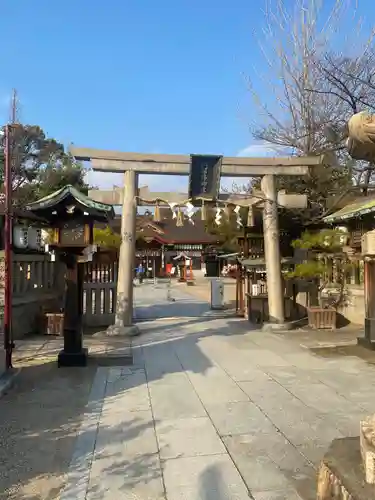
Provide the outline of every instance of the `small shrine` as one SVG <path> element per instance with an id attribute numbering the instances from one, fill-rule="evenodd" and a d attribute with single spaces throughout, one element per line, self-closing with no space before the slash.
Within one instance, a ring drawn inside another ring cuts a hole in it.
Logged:
<path id="1" fill-rule="evenodd" d="M 236 292 L 236 310 L 238 315 L 246 317 L 250 322 L 261 325 L 270 321 L 269 308 L 269 295 L 265 255 L 263 224 L 260 211 L 254 210 L 252 225 L 243 228 L 243 235 L 237 238 L 239 249 L 239 253 L 237 257 Z M 302 225 L 292 219 L 292 215 L 285 211 L 279 210 L 280 224 L 280 238 L 279 242 L 280 254 L 280 262 L 282 281 L 283 305 L 287 322 L 298 319 L 298 314 L 296 300 L 296 290 L 290 281 L 284 279 L 285 273 L 290 271 L 294 268 L 293 252 L 291 241 L 301 233 Z"/>
<path id="2" fill-rule="evenodd" d="M 83 268 L 82 263 L 92 260 L 92 256 L 96 249 L 93 243 L 93 226 L 95 222 L 109 222 L 114 216 L 114 210 L 112 206 L 94 201 L 69 184 L 61 189 L 37 201 L 27 205 L 26 209 L 31 213 L 47 221 L 52 229 L 50 240 L 45 249 L 50 255 L 52 260 L 59 260 L 66 266 L 65 281 L 65 303 L 63 321 L 64 347 L 58 356 L 58 366 L 86 366 L 88 350 L 83 348 L 82 335 L 82 298 Z"/>

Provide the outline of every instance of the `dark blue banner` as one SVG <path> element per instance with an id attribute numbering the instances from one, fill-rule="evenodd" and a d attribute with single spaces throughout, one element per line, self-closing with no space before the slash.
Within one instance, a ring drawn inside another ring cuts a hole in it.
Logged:
<path id="1" fill-rule="evenodd" d="M 191 161 L 189 183 L 189 198 L 192 199 L 202 197 L 212 200 L 214 200 L 218 197 L 220 186 L 221 169 L 222 161 L 222 156 L 214 155 L 191 155 Z"/>

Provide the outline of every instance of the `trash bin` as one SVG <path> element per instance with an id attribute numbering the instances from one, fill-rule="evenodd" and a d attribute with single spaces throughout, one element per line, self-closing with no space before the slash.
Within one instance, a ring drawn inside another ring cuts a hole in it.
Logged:
<path id="1" fill-rule="evenodd" d="M 211 309 L 216 310 L 223 309 L 224 307 L 224 284 L 222 280 L 218 279 L 212 279 L 211 282 Z"/>

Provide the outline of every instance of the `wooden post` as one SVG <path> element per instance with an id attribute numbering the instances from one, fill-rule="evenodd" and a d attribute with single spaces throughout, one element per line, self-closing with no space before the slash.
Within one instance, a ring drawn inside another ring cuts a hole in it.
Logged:
<path id="1" fill-rule="evenodd" d="M 82 343 L 82 294 L 83 266 L 77 263 L 77 257 L 73 254 L 68 254 L 63 257 L 66 267 L 66 287 L 65 298 L 64 321 L 64 348 L 58 355 L 58 366 L 86 366 L 88 350 L 83 348 Z"/>
<path id="2" fill-rule="evenodd" d="M 239 296 L 240 278 L 240 271 L 239 266 L 236 271 L 236 313 L 239 313 L 240 307 L 239 300 Z"/>
<path id="3" fill-rule="evenodd" d="M 240 267 L 239 272 L 239 316 L 243 317 L 245 314 L 244 294 L 244 282 L 242 269 Z"/>
<path id="4" fill-rule="evenodd" d="M 375 261 L 371 258 L 366 258 L 364 262 L 364 288 L 365 310 L 365 333 L 364 337 L 358 338 L 358 343 L 370 348 L 375 349 Z"/>

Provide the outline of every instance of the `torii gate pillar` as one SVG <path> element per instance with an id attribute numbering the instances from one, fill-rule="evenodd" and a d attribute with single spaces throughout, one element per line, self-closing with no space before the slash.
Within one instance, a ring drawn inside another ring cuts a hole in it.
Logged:
<path id="1" fill-rule="evenodd" d="M 278 216 L 277 195 L 275 179 L 275 175 L 264 175 L 261 181 L 261 189 L 265 198 L 263 212 L 263 221 L 264 247 L 267 277 L 268 304 L 270 320 L 270 324 L 265 324 L 264 329 L 269 328 L 271 324 L 273 330 L 278 325 L 285 327 L 284 295 L 280 263 L 281 259 L 280 253 Z"/>
<path id="2" fill-rule="evenodd" d="M 120 246 L 118 270 L 116 304 L 115 323 L 108 328 L 107 333 L 113 335 L 125 334 L 131 336 L 138 334 L 138 330 L 133 324 L 133 283 L 134 277 L 136 218 L 137 203 L 136 201 L 138 177 L 134 170 L 127 170 L 124 174 L 124 191 L 122 207 L 121 224 L 122 241 Z"/>

